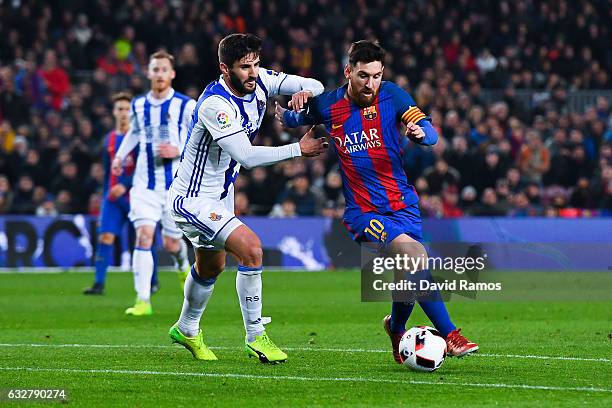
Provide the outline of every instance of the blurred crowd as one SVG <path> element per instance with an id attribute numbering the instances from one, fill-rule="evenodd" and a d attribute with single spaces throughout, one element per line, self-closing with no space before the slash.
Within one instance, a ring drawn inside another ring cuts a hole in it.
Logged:
<path id="1" fill-rule="evenodd" d="M 579 112 L 568 109 L 568 93 L 577 90 L 602 90 L 611 89 L 612 55 L 612 0 L 544 1 L 436 0 L 401 2 L 387 0 L 235 1 L 92 0 L 88 2 L 17 0 L 0 3 L 0 214 L 99 213 L 104 172 L 100 160 L 104 134 L 113 128 L 109 96 L 116 91 L 146 92 L 148 84 L 145 75 L 149 54 L 163 47 L 175 55 L 177 76 L 174 87 L 196 99 L 206 83 L 218 76 L 216 50 L 219 39 L 231 32 L 254 32 L 263 39 L 262 66 L 320 79 L 329 90 L 342 84 L 346 50 L 351 42 L 362 38 L 378 39 L 387 50 L 385 77 L 408 90 L 424 112 L 428 113 L 442 137 L 432 149 L 404 143 L 405 171 L 420 195 L 423 214 L 430 217 L 489 216 L 582 216 L 612 213 L 612 112 L 609 100 L 602 96 Z M 314 160 L 298 160 L 243 172 L 236 181 L 236 213 L 290 217 L 300 215 L 342 216 L 342 182 L 333 153 Z M 274 121 L 270 104 L 257 144 L 276 145 L 296 141 L 302 130 L 287 130 Z M 541 97 L 536 106 L 527 108 L 515 95 L 520 89 L 539 89 Z M 503 89 L 503 98 L 487 104 L 482 97 L 482 89 Z"/>

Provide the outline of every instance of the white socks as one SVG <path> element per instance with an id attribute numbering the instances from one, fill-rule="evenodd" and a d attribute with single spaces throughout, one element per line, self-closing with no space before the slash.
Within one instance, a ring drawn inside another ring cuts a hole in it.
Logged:
<path id="1" fill-rule="evenodd" d="M 185 282 L 184 291 L 184 300 L 180 317 L 178 323 L 178 327 L 181 333 L 188 337 L 195 337 L 199 332 L 199 325 L 201 317 L 210 298 L 213 292 L 216 278 L 206 279 L 199 277 L 192 266 L 191 273 L 189 273 Z"/>
<path id="2" fill-rule="evenodd" d="M 171 254 L 172 257 L 177 264 L 178 268 L 182 271 L 187 269 L 189 266 L 188 251 L 188 247 L 183 239 L 179 239 L 180 247 L 178 252 Z"/>
<path id="3" fill-rule="evenodd" d="M 239 299 L 246 332 L 246 341 L 250 343 L 254 341 L 256 336 L 261 335 L 264 331 L 264 327 L 261 316 L 262 310 L 262 278 L 261 280 L 262 267 L 257 268 L 247 267 L 239 265 L 236 281 L 236 288 Z"/>
<path id="4" fill-rule="evenodd" d="M 154 263 L 151 248 L 147 249 L 136 247 L 133 254 L 132 261 L 132 267 L 134 275 L 134 285 L 138 299 L 149 302 L 150 300 L 151 284 L 151 280 L 153 272 Z"/>
<path id="5" fill-rule="evenodd" d="M 262 268 L 250 268 L 239 265 L 236 281 L 236 288 L 239 299 L 246 332 L 246 342 L 254 342 L 256 336 L 260 335 L 265 331 L 262 319 L 262 281 L 261 276 Z M 199 326 L 202 315 L 213 292 L 216 278 L 206 280 L 198 276 L 193 265 L 185 283 L 183 305 L 178 324 L 179 331 L 188 337 L 195 337 L 199 332 Z"/>

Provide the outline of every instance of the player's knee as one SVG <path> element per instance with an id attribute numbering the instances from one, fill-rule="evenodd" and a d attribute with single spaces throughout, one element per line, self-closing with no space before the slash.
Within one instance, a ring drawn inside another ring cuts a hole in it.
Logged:
<path id="1" fill-rule="evenodd" d="M 263 257 L 263 250 L 260 243 L 257 245 L 253 245 L 248 247 L 244 253 L 241 260 L 242 265 L 249 267 L 259 267 L 262 265 Z"/>
<path id="2" fill-rule="evenodd" d="M 425 248 L 421 243 L 417 242 L 411 244 L 411 245 L 413 252 L 413 256 L 422 257 L 427 257 L 427 252 Z"/>
<path id="3" fill-rule="evenodd" d="M 226 248 L 237 257 L 239 261 L 243 266 L 254 267 L 260 267 L 262 263 L 263 253 L 261 242 L 257 235 L 246 226 L 241 226 L 231 234 L 226 242 Z"/>
<path id="4" fill-rule="evenodd" d="M 413 261 L 411 265 L 415 265 L 415 270 L 411 272 L 417 272 L 428 268 L 428 256 L 427 252 L 425 248 L 421 243 L 417 242 L 413 242 L 406 245 L 406 249 L 405 253 L 409 256 L 407 257 L 414 259 L 414 263 Z"/>
<path id="5" fill-rule="evenodd" d="M 419 242 L 413 241 L 415 242 L 411 242 L 401 243 L 401 247 L 399 252 L 406 254 L 410 257 L 419 258 L 427 257 L 427 253 L 425 247 Z"/>
<path id="6" fill-rule="evenodd" d="M 110 233 L 102 233 L 99 237 L 99 242 L 105 245 L 112 245 L 114 242 L 115 237 L 114 234 Z"/>
<path id="7" fill-rule="evenodd" d="M 144 248 L 147 249 L 151 247 L 152 246 L 153 238 L 153 234 L 148 231 L 144 230 L 139 230 L 141 231 L 137 231 L 136 238 L 136 246 L 140 248 Z"/>
<path id="8" fill-rule="evenodd" d="M 414 265 L 415 267 L 413 272 L 418 272 L 416 271 L 427 269 L 428 261 L 428 255 L 426 250 L 422 243 L 419 242 L 410 238 L 398 239 L 393 242 L 391 248 L 391 255 L 393 256 L 397 254 L 404 256 L 410 259 L 407 265 Z"/>

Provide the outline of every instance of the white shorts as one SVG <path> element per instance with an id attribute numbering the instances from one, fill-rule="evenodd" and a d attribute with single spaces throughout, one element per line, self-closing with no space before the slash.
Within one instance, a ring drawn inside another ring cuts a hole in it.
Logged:
<path id="1" fill-rule="evenodd" d="M 156 191 L 139 187 L 132 187 L 130 191 L 130 211 L 128 216 L 135 228 L 145 225 L 156 227 L 157 223 L 161 221 L 162 229 L 162 234 L 171 238 L 178 239 L 182 238 L 182 232 L 176 225 L 173 219 L 167 204 L 168 191 Z"/>
<path id="2" fill-rule="evenodd" d="M 225 243 L 230 234 L 238 227 L 243 224 L 234 214 L 234 199 L 233 194 L 229 194 L 222 200 L 215 200 L 199 197 L 191 197 L 187 198 L 179 195 L 170 189 L 168 201 L 175 223 L 192 243 L 195 248 L 199 248 L 215 250 L 225 250 Z"/>

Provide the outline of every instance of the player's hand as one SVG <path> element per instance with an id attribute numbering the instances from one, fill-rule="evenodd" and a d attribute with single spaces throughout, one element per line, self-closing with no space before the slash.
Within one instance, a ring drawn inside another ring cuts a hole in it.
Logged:
<path id="1" fill-rule="evenodd" d="M 418 142 L 422 141 L 425 136 L 425 132 L 424 131 L 420 126 L 415 124 L 411 122 L 409 122 L 406 126 L 406 131 L 405 135 L 412 140 Z"/>
<path id="2" fill-rule="evenodd" d="M 308 99 L 314 96 L 311 91 L 303 90 L 293 94 L 291 100 L 288 104 L 289 108 L 291 108 L 295 111 L 298 112 L 303 109 L 307 103 Z"/>
<path id="3" fill-rule="evenodd" d="M 275 103 L 275 118 L 279 121 L 286 127 L 286 123 L 284 118 L 284 114 L 287 110 L 287 109 L 282 107 L 276 100 Z"/>
<path id="4" fill-rule="evenodd" d="M 159 156 L 165 159 L 173 159 L 179 156 L 179 148 L 169 143 L 162 143 L 159 147 Z"/>
<path id="5" fill-rule="evenodd" d="M 119 176 L 122 174 L 123 170 L 122 161 L 119 157 L 115 157 L 112 162 L 111 167 L 111 173 L 115 176 Z"/>
<path id="6" fill-rule="evenodd" d="M 108 196 L 109 200 L 114 201 L 118 199 L 126 193 L 127 189 L 123 184 L 119 183 L 113 186 L 109 191 Z"/>
<path id="7" fill-rule="evenodd" d="M 313 157 L 317 156 L 326 151 L 329 145 L 325 138 L 314 138 L 314 132 L 315 126 L 312 126 L 301 139 L 299 143 L 301 151 L 302 156 L 307 157 Z"/>

